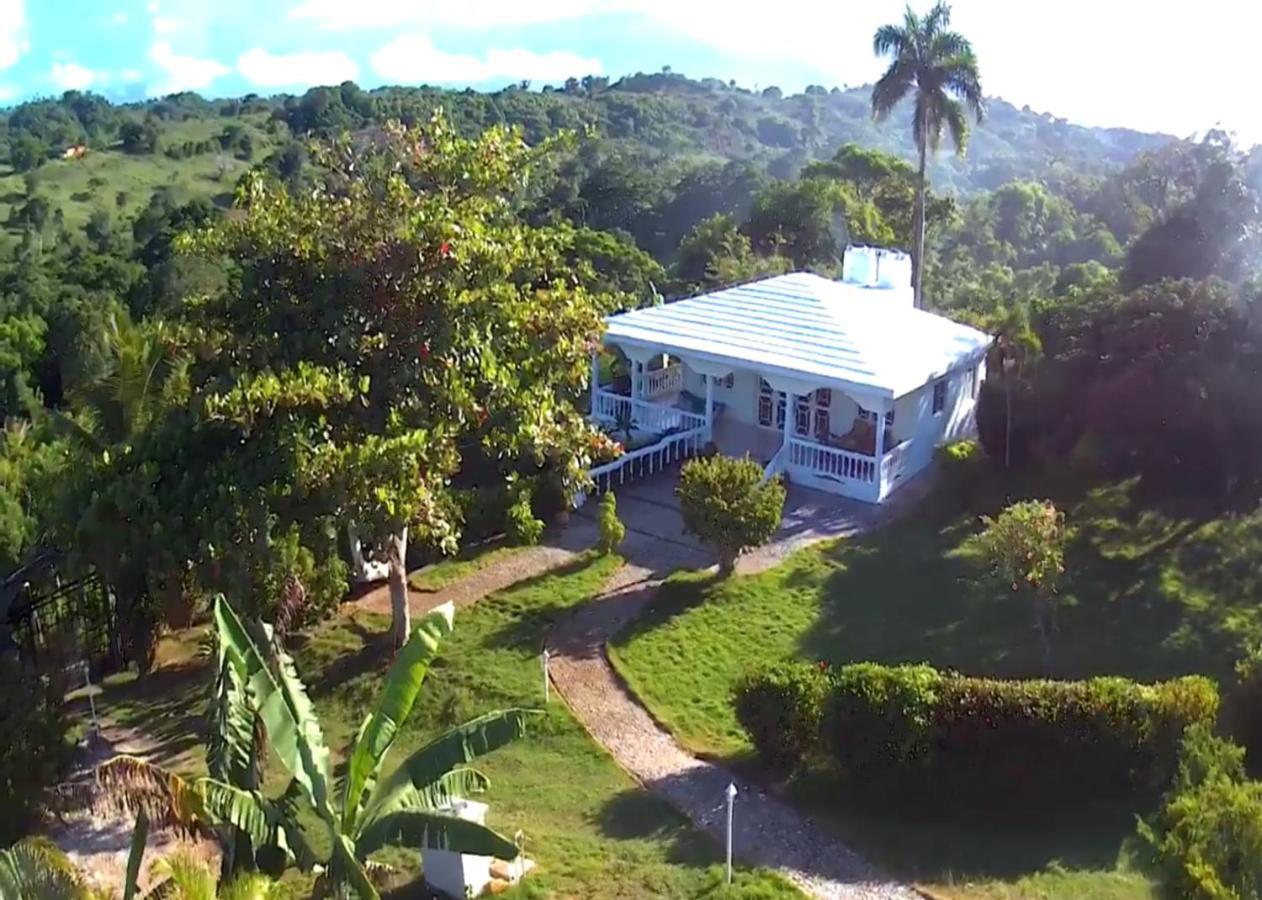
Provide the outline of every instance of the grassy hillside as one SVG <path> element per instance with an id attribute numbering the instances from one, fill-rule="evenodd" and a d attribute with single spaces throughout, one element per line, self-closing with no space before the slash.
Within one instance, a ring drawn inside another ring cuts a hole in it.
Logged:
<path id="1" fill-rule="evenodd" d="M 15 210 L 25 203 L 28 174 L 33 176 L 38 194 L 46 198 L 53 210 L 61 209 L 67 229 L 73 232 L 82 229 L 94 209 L 105 209 L 117 220 L 131 218 L 144 206 L 156 188 L 172 186 L 191 197 L 209 197 L 222 206 L 230 203 L 236 181 L 253 163 L 238 159 L 231 152 L 219 150 L 178 159 L 165 155 L 163 147 L 216 140 L 226 122 L 218 117 L 162 123 L 158 153 L 133 154 L 123 152 L 117 140 L 105 148 L 92 148 L 80 159 L 51 159 L 29 173 L 15 172 L 10 164 L 0 171 L 0 219 L 9 238 L 19 236 L 22 230 L 12 219 Z M 258 113 L 234 119 L 252 137 L 255 161 L 267 156 L 278 142 L 265 127 L 269 116 Z"/>

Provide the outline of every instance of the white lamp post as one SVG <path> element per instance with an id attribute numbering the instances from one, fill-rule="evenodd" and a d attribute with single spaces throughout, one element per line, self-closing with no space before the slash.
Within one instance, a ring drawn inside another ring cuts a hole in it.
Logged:
<path id="1" fill-rule="evenodd" d="M 729 886 L 732 882 L 733 813 L 734 801 L 738 792 L 733 782 L 729 784 L 726 790 L 727 807 L 726 834 L 726 881 Z"/>
<path id="2" fill-rule="evenodd" d="M 545 647 L 542 652 L 541 656 L 541 660 L 545 700 L 545 704 L 550 702 L 549 656 L 549 651 Z"/>

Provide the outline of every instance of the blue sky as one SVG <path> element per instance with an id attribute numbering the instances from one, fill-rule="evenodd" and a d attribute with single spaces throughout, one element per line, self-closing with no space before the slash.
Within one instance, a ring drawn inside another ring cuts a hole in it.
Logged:
<path id="1" fill-rule="evenodd" d="M 0 101 L 10 103 L 71 88 L 94 90 L 115 99 L 133 99 L 192 89 L 209 96 L 288 92 L 351 78 L 367 88 L 385 83 L 436 83 L 492 88 L 520 80 L 558 84 L 570 75 L 655 71 L 666 65 L 684 74 L 735 79 L 744 86 L 856 85 L 873 81 L 883 69 L 869 46 L 874 27 L 900 17 L 900 0 L 452 0 L 440 3 L 429 0 L 0 0 Z M 1087 124 L 1119 125 L 1186 135 L 1221 125 L 1248 143 L 1262 142 L 1262 106 L 1256 102 L 1256 36 L 1262 29 L 1262 4 L 1240 0 L 1201 0 L 1197 4 L 1152 3 L 1147 0 L 956 0 L 954 26 L 974 40 L 987 93 Z"/>

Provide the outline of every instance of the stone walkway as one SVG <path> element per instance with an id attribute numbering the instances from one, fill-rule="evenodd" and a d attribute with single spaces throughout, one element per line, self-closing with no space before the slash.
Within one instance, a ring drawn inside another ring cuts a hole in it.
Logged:
<path id="1" fill-rule="evenodd" d="M 707 566 L 713 561 L 691 542 L 656 537 L 651 526 L 662 521 L 660 513 L 650 514 L 640 528 L 624 514 L 624 497 L 618 499 L 630 531 L 621 551 L 628 563 L 612 577 L 601 596 L 584 605 L 554 629 L 548 641 L 552 659 L 549 672 L 559 693 L 592 736 L 626 770 L 649 789 L 665 797 L 720 843 L 725 839 L 725 789 L 730 782 L 739 787 L 734 816 L 733 852 L 742 860 L 776 869 L 815 898 L 911 900 L 920 896 L 908 886 L 889 880 L 823 829 L 785 803 L 742 780 L 725 767 L 690 756 L 662 729 L 616 675 L 606 655 L 606 643 L 649 604 L 661 581 L 675 568 Z M 789 552 L 817 540 L 855 534 L 877 524 L 871 507 L 856 506 L 853 515 L 834 502 L 810 513 L 800 495 L 792 507 L 803 511 L 795 520 L 786 513 L 786 526 L 769 547 L 742 560 L 740 571 L 753 573 L 777 564 Z M 634 506 L 654 501 L 640 498 Z"/>

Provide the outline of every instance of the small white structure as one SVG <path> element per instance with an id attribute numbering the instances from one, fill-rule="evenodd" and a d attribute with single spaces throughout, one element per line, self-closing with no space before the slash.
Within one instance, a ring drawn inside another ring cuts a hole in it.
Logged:
<path id="1" fill-rule="evenodd" d="M 936 445 L 975 433 L 975 404 L 992 336 L 913 306 L 907 255 L 873 248 L 847 248 L 842 282 L 807 273 L 794 273 L 609 317 L 603 344 L 624 354 L 630 369 L 629 384 L 600 386 L 597 355 L 592 355 L 592 418 L 616 429 L 631 423 L 638 447 L 590 473 L 599 488 L 657 470 L 714 442 L 724 454 L 753 456 L 764 464 L 767 477 L 786 472 L 791 482 L 878 504 L 930 463 Z"/>
<path id="2" fill-rule="evenodd" d="M 422 852 L 423 875 L 427 884 L 433 889 L 458 900 L 468 897 L 479 897 L 492 881 L 491 870 L 492 858 L 426 848 Z M 484 826 L 488 808 L 486 804 L 461 798 L 443 812 Z"/>

